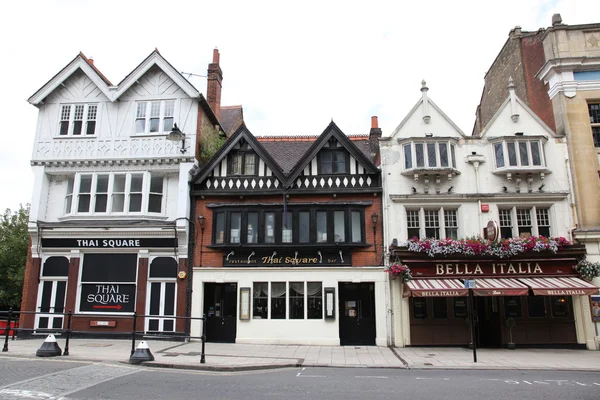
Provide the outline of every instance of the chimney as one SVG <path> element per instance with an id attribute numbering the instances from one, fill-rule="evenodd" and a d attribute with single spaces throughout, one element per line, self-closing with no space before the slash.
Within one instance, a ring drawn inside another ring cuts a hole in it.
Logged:
<path id="1" fill-rule="evenodd" d="M 90 57 L 91 58 L 88 58 L 89 63 L 92 65 L 94 65 L 94 59 Z"/>
<path id="2" fill-rule="evenodd" d="M 207 100 L 218 120 L 220 117 L 221 92 L 223 75 L 219 63 L 220 54 L 216 47 L 213 51 L 213 61 L 208 65 L 207 82 Z"/>
<path id="3" fill-rule="evenodd" d="M 379 162 L 379 144 L 378 139 L 382 137 L 382 130 L 378 126 L 378 116 L 371 116 L 371 128 L 369 134 L 369 141 L 371 153 L 373 156 L 373 160 L 377 165 Z"/>

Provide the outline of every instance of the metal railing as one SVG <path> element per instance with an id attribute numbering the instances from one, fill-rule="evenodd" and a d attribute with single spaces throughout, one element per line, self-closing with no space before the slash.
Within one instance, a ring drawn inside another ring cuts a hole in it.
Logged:
<path id="1" fill-rule="evenodd" d="M 135 353 L 135 344 L 139 337 L 147 338 L 168 339 L 183 339 L 186 341 L 193 339 L 200 339 L 202 344 L 200 363 L 205 363 L 206 321 L 206 315 L 199 317 L 175 316 L 148 315 L 140 314 L 135 312 L 131 315 L 111 314 L 94 315 L 73 313 L 72 310 L 66 312 L 13 311 L 12 308 L 7 311 L 0 311 L 0 320 L 6 319 L 6 326 L 4 330 L 4 344 L 2 352 L 8 352 L 8 345 L 11 331 L 13 341 L 18 332 L 31 332 L 49 334 L 53 334 L 57 333 L 65 335 L 65 346 L 62 356 L 69 356 L 69 343 L 72 335 L 116 336 L 131 335 L 131 354 Z M 137 326 L 137 322 L 138 318 L 168 318 L 176 321 L 181 319 L 186 321 L 186 325 L 191 325 L 191 321 L 196 320 L 202 321 L 202 336 L 195 336 L 175 331 L 171 332 L 157 331 L 138 331 Z M 99 318 L 104 319 L 109 318 L 114 319 L 129 320 L 133 319 L 131 331 L 125 330 L 117 332 L 104 332 L 85 330 L 76 330 L 72 329 L 72 322 L 74 318 Z M 50 316 L 66 318 L 67 328 L 25 328 L 19 327 L 17 321 L 20 315 L 35 315 L 40 314 Z"/>

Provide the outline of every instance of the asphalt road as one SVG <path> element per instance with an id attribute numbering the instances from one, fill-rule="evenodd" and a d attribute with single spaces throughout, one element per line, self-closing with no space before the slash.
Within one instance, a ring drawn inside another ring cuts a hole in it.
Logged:
<path id="1" fill-rule="evenodd" d="M 58 400 L 155 399 L 184 400 L 201 399 L 312 399 L 374 400 L 381 399 L 503 399 L 600 399 L 600 372 L 537 371 L 427 370 L 344 368 L 297 368 L 227 373 L 147 368 L 122 364 L 105 364 L 77 362 L 54 359 L 30 359 L 0 356 L 0 399 L 49 399 Z"/>

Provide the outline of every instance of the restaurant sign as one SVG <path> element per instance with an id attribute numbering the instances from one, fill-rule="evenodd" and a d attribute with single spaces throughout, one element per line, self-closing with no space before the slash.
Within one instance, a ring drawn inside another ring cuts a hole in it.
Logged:
<path id="1" fill-rule="evenodd" d="M 43 248 L 103 248 L 107 249 L 124 248 L 173 248 L 178 246 L 176 237 L 168 237 L 166 238 L 79 238 L 41 238 L 41 244 Z"/>
<path id="2" fill-rule="evenodd" d="M 80 311 L 85 312 L 99 312 L 112 313 L 133 312 L 135 304 L 136 284 L 82 284 L 81 288 L 80 307 Z"/>
<path id="3" fill-rule="evenodd" d="M 403 261 L 410 269 L 413 277 L 482 277 L 505 276 L 560 275 L 572 275 L 576 274 L 574 267 L 575 265 L 574 260 L 547 260 L 525 261 L 498 261 L 460 262 L 439 262 L 407 261 Z"/>
<path id="4" fill-rule="evenodd" d="M 352 266 L 351 253 L 346 253 L 340 250 L 336 253 L 324 253 L 320 251 L 312 252 L 305 252 L 293 251 L 261 253 L 255 252 L 240 254 L 232 251 L 224 255 L 223 264 L 224 267 L 276 267 L 321 266 Z"/>

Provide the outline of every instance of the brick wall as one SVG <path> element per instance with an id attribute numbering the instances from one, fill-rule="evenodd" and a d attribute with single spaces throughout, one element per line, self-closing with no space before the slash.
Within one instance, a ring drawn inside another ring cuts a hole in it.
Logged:
<path id="1" fill-rule="evenodd" d="M 543 30 L 534 35 L 525 37 L 521 41 L 524 71 L 524 76 L 527 83 L 527 97 L 523 99 L 528 105 L 552 130 L 556 131 L 556 129 L 551 100 L 548 95 L 548 86 L 535 76 L 545 63 L 545 58 L 542 40 L 542 36 Z"/>
<path id="2" fill-rule="evenodd" d="M 333 200 L 337 202 L 352 201 L 372 201 L 373 204 L 365 208 L 365 241 L 372 246 L 353 250 L 352 255 L 353 266 L 370 266 L 382 264 L 383 244 L 383 230 L 381 194 L 375 195 L 371 194 L 338 194 L 334 200 L 331 195 L 292 195 L 288 202 L 290 206 L 296 203 L 310 203 L 317 202 L 325 204 Z M 282 203 L 282 195 L 274 196 L 254 196 L 250 198 L 230 197 L 208 197 L 196 199 L 196 216 L 201 214 L 206 218 L 205 233 L 199 233 L 198 242 L 194 249 L 194 266 L 215 267 L 221 267 L 224 254 L 224 250 L 208 248 L 212 241 L 212 228 L 213 224 L 212 211 L 206 204 L 213 203 L 234 203 L 243 205 L 245 203 Z M 380 216 L 374 231 L 371 216 L 375 212 Z M 377 250 L 373 246 L 376 242 Z"/>
<path id="3" fill-rule="evenodd" d="M 38 280 L 40 272 L 41 262 L 41 258 L 32 258 L 31 247 L 31 238 L 30 238 L 25 269 L 21 305 L 21 311 L 36 311 L 37 293 L 39 284 Z M 19 319 L 20 327 L 29 329 L 33 328 L 35 317 L 33 314 L 22 314 Z"/>

